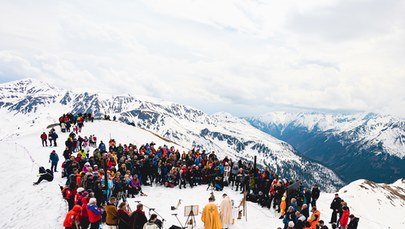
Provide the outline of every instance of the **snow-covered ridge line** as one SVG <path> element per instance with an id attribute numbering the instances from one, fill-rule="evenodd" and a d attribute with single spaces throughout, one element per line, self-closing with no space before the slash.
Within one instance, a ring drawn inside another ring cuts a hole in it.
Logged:
<path id="1" fill-rule="evenodd" d="M 285 128 L 293 126 L 306 128 L 307 132 L 324 132 L 334 136 L 342 136 L 342 144 L 348 144 L 358 142 L 364 143 L 364 147 L 371 146 L 374 144 L 382 144 L 385 153 L 401 158 L 405 158 L 405 120 L 389 115 L 384 115 L 372 113 L 333 114 L 314 112 L 299 112 L 295 113 L 289 112 L 272 112 L 256 117 L 248 118 L 248 120 L 256 120 L 261 122 L 265 125 L 274 125 L 279 127 L 282 133 Z"/>

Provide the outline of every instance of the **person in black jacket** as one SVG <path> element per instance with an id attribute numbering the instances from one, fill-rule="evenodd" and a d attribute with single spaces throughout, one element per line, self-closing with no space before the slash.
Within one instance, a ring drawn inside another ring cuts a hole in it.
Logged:
<path id="1" fill-rule="evenodd" d="M 137 206 L 137 210 L 133 212 L 131 216 L 130 217 L 130 221 L 129 225 L 131 229 L 143 229 L 144 224 L 147 222 L 147 219 L 144 212 L 143 211 L 143 206 L 142 204 L 138 204 Z"/>
<path id="2" fill-rule="evenodd" d="M 348 229 L 357 229 L 359 220 L 360 219 L 356 217 L 352 214 L 349 216 L 350 220 L 350 221 L 348 225 Z"/>
<path id="3" fill-rule="evenodd" d="M 328 228 L 325 224 L 324 226 L 324 221 L 322 220 L 320 220 L 318 224 L 318 225 L 317 229 L 319 226 L 319 229 L 328 229 Z"/>
<path id="4" fill-rule="evenodd" d="M 39 169 L 39 173 L 38 175 L 40 176 L 38 180 L 38 181 L 33 183 L 34 185 L 38 185 L 42 180 L 46 180 L 50 182 L 51 181 L 53 180 L 53 172 L 51 170 L 47 169 L 45 171 L 45 168 L 41 166 Z"/>
<path id="5" fill-rule="evenodd" d="M 58 137 L 57 133 L 54 131 L 53 130 L 51 134 L 50 137 L 51 135 L 51 139 L 54 143 L 55 148 L 57 146 L 57 142 L 56 141 Z"/>
<path id="6" fill-rule="evenodd" d="M 118 220 L 118 229 L 129 229 L 130 216 L 129 215 L 130 213 L 128 208 L 128 204 L 125 202 L 121 202 L 121 203 L 118 208 L 117 214 Z"/>
<path id="7" fill-rule="evenodd" d="M 307 220 L 309 216 L 309 209 L 307 204 L 303 204 L 302 209 L 301 207 L 301 212 L 306 218 Z"/>
<path id="8" fill-rule="evenodd" d="M 283 183 L 280 181 L 279 181 L 275 188 L 274 201 L 273 206 L 274 208 L 274 204 L 277 208 L 277 212 L 281 213 L 280 212 L 280 207 L 281 199 L 285 191 Z"/>
<path id="9" fill-rule="evenodd" d="M 329 223 L 336 223 L 337 221 L 337 215 L 341 210 L 341 199 L 338 194 L 339 193 L 336 193 L 334 198 L 330 206 L 330 209 L 332 209 L 332 213 L 331 220 Z"/>
<path id="10" fill-rule="evenodd" d="M 312 200 L 311 204 L 312 208 L 314 206 L 316 206 L 316 202 L 320 195 L 320 191 L 318 186 L 315 184 L 312 189 L 311 194 Z"/>

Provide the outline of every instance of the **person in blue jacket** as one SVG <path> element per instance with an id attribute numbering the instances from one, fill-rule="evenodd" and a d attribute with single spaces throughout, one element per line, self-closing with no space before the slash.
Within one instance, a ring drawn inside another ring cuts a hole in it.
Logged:
<path id="1" fill-rule="evenodd" d="M 55 150 L 53 150 L 50 154 L 49 159 L 50 164 L 51 162 L 51 171 L 53 172 L 57 172 L 57 166 L 59 159 L 59 158 Z"/>

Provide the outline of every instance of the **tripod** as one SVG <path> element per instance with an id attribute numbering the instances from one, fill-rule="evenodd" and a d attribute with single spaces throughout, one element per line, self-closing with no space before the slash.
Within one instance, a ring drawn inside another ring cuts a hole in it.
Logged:
<path id="1" fill-rule="evenodd" d="M 193 209 L 195 206 L 192 205 L 190 206 L 191 208 L 189 212 L 188 217 L 187 217 L 185 225 L 190 224 L 192 229 L 196 226 L 196 222 L 195 217 L 194 210 L 197 210 L 198 212 L 198 207 L 197 209 Z M 189 221 L 190 219 L 191 223 L 189 223 Z"/>
<path id="2" fill-rule="evenodd" d="M 172 215 L 174 215 L 179 223 L 181 227 L 181 229 L 185 229 L 187 227 L 183 227 L 183 226 L 180 221 L 178 217 L 177 218 L 177 213 L 173 213 Z"/>

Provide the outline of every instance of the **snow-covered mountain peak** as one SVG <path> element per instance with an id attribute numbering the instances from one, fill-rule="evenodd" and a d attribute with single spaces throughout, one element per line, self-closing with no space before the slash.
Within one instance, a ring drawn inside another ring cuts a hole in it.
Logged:
<path id="1" fill-rule="evenodd" d="M 38 108 L 44 107 L 46 103 L 47 104 L 54 103 L 57 97 L 58 97 L 65 92 L 63 90 L 50 85 L 42 81 L 33 79 L 26 79 L 22 80 L 5 83 L 0 85 L 0 107 L 5 108 L 14 113 L 24 113 L 36 112 Z"/>
<path id="2" fill-rule="evenodd" d="M 0 85 L 0 91 L 2 95 L 5 95 L 7 92 L 16 95 L 15 93 L 20 94 L 26 94 L 30 95 L 41 94 L 56 94 L 54 93 L 61 90 L 47 83 L 40 80 L 28 78 L 29 79 L 18 80 L 7 83 Z"/>
<path id="3" fill-rule="evenodd" d="M 332 168 L 347 182 L 361 178 L 365 178 L 379 182 L 393 182 L 400 178 L 405 177 L 405 121 L 390 115 L 363 112 L 353 113 L 292 112 L 271 112 L 257 117 L 246 118 L 252 125 L 273 136 L 287 142 L 304 155 L 314 160 L 321 161 Z"/>
<path id="4" fill-rule="evenodd" d="M 368 113 L 362 112 L 351 114 L 319 113 L 317 112 L 271 112 L 266 114 L 248 119 L 252 122 L 258 121 L 257 126 L 270 125 L 275 125 L 283 131 L 285 128 L 295 126 L 295 127 L 304 128 L 309 132 L 320 131 L 329 133 L 335 136 L 343 136 L 344 141 L 352 142 L 362 141 L 365 145 L 376 144 L 381 144 L 384 148 L 385 153 L 403 158 L 405 157 L 405 121 L 392 116 L 373 113 Z"/>

